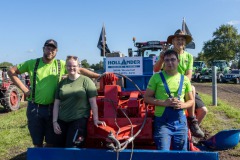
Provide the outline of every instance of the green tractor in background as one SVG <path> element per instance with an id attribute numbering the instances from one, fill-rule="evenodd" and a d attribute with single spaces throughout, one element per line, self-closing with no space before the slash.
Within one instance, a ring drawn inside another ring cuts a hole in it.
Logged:
<path id="1" fill-rule="evenodd" d="M 210 62 L 210 66 L 216 66 L 217 70 L 217 82 L 222 83 L 223 81 L 224 75 L 230 72 L 230 70 L 231 70 L 227 61 L 225 60 L 212 60 L 214 61 Z M 212 67 L 210 67 L 203 70 L 202 71 L 202 72 L 199 78 L 199 82 L 211 82 L 212 80 Z"/>
<path id="2" fill-rule="evenodd" d="M 194 61 L 193 66 L 193 68 L 192 81 L 196 82 L 200 82 L 202 80 L 200 79 L 203 74 L 205 74 L 206 71 L 207 73 L 208 69 L 206 63 L 203 61 Z"/>
<path id="3" fill-rule="evenodd" d="M 217 68 L 217 81 L 221 83 L 223 82 L 224 75 L 230 73 L 231 70 L 227 61 L 225 60 L 214 60 L 213 62 L 212 60 L 211 66 L 216 66 Z"/>
<path id="4" fill-rule="evenodd" d="M 212 69 L 213 68 L 209 67 L 209 69 L 204 61 L 194 61 L 193 68 L 193 72 L 192 81 L 197 82 L 211 82 L 212 80 Z M 228 62 L 225 60 L 212 60 L 214 61 L 210 62 L 210 66 L 215 66 L 216 66 L 217 70 L 217 82 L 223 83 L 222 82 L 225 74 L 229 73 L 231 69 L 230 68 Z"/>

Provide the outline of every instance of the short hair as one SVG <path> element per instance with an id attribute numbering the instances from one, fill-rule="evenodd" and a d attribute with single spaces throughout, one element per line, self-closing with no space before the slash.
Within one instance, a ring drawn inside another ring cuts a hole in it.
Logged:
<path id="1" fill-rule="evenodd" d="M 165 51 L 163 55 L 163 57 L 171 55 L 175 55 L 177 59 L 179 59 L 178 54 L 175 50 L 171 49 L 169 49 Z"/>

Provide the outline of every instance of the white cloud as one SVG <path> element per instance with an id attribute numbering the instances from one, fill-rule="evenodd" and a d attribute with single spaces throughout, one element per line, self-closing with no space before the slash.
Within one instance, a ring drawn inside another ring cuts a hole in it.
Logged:
<path id="1" fill-rule="evenodd" d="M 31 49 L 27 50 L 27 53 L 34 53 L 36 51 L 34 49 Z"/>
<path id="2" fill-rule="evenodd" d="M 236 25 L 240 24 L 240 20 L 233 20 L 226 23 L 232 25 Z"/>

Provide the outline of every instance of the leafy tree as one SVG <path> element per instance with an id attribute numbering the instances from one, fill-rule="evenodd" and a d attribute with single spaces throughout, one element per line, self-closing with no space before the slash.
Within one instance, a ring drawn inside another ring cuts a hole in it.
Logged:
<path id="1" fill-rule="evenodd" d="M 100 62 L 96 64 L 92 64 L 90 67 L 94 69 L 96 71 L 103 70 L 103 61 L 100 61 Z"/>
<path id="2" fill-rule="evenodd" d="M 198 52 L 198 56 L 194 59 L 197 61 L 206 61 L 206 57 L 204 57 L 204 52 L 200 52 L 199 54 Z"/>
<path id="3" fill-rule="evenodd" d="M 237 29 L 231 25 L 221 25 L 213 34 L 213 39 L 208 41 L 204 43 L 203 49 L 203 53 L 201 53 L 199 58 L 205 59 L 208 62 L 214 60 L 226 60 L 228 61 L 233 60 L 237 52 L 239 52 L 240 48 L 240 35 L 238 35 Z"/>
<path id="4" fill-rule="evenodd" d="M 86 59 L 85 59 L 81 61 L 81 64 L 83 68 L 90 68 L 90 66 Z"/>
<path id="5" fill-rule="evenodd" d="M 9 62 L 2 62 L 1 64 L 0 62 L 0 67 L 9 67 L 13 66 L 13 64 Z"/>

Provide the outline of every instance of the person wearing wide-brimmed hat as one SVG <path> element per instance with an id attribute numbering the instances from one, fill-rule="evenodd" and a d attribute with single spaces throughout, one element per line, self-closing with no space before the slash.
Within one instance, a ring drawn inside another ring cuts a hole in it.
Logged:
<path id="1" fill-rule="evenodd" d="M 178 53 L 180 62 L 178 66 L 178 72 L 185 75 L 191 80 L 192 76 L 193 62 L 193 56 L 185 50 L 185 46 L 192 41 L 192 37 L 189 35 L 185 34 L 182 30 L 178 29 L 173 35 L 170 35 L 167 39 L 168 43 L 173 45 L 173 50 L 174 50 Z M 189 127 L 191 131 L 193 136 L 201 138 L 204 137 L 204 132 L 200 129 L 198 121 L 195 116 L 195 105 L 192 107 L 188 108 L 188 117 Z M 194 86 L 193 89 L 193 94 L 195 97 L 195 102 L 196 106 L 200 109 L 201 121 L 205 115 L 206 115 L 207 110 L 204 104 L 200 98 L 197 94 L 196 94 Z M 159 59 L 154 66 L 154 72 L 159 72 L 161 68 L 162 69 L 164 63 L 163 58 L 161 53 Z M 201 114 L 201 113 L 205 113 L 205 114 Z"/>
<path id="2" fill-rule="evenodd" d="M 186 34 L 182 31 L 179 28 L 174 34 L 169 36 L 167 39 L 167 43 L 171 44 L 173 45 L 173 49 L 180 55 L 182 55 L 178 58 L 184 57 L 185 60 L 183 66 L 181 63 L 180 66 L 178 69 L 178 70 L 181 69 L 180 71 L 187 75 L 189 79 L 191 79 L 190 74 L 192 74 L 193 60 L 193 58 L 191 54 L 185 51 L 185 46 L 192 41 L 192 37 L 191 36 Z M 156 72 L 160 71 L 161 68 L 162 70 L 163 64 L 163 60 L 162 55 L 164 54 L 160 54 L 160 58 L 159 59 L 154 66 L 154 72 Z M 187 72 L 182 72 L 185 71 Z"/>

